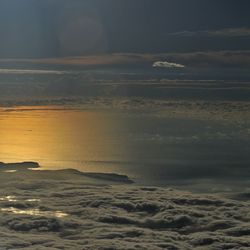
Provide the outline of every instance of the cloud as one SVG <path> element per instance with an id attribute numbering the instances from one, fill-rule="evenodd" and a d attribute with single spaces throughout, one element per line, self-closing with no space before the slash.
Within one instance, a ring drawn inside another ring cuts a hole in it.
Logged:
<path id="1" fill-rule="evenodd" d="M 153 63 L 153 67 L 158 68 L 156 67 L 163 68 L 185 68 L 185 66 L 181 64 L 174 63 L 165 61 L 157 61 Z"/>
<path id="2" fill-rule="evenodd" d="M 213 51 L 203 52 L 197 51 L 199 52 L 183 53 L 173 53 L 165 54 L 165 58 L 166 58 L 170 61 L 177 61 L 180 63 L 189 67 L 202 68 L 240 68 L 244 69 L 245 68 L 249 68 L 250 64 L 250 51 Z"/>
<path id="3" fill-rule="evenodd" d="M 246 27 L 241 27 L 237 28 L 230 28 L 217 30 L 213 30 L 195 31 L 184 31 L 167 34 L 170 36 L 189 37 L 222 37 L 226 38 L 239 37 L 250 37 L 250 28 Z"/>
<path id="4" fill-rule="evenodd" d="M 12 75 L 10 74 L 20 75 L 18 74 L 23 75 L 29 74 L 34 75 L 43 75 L 43 74 L 47 75 L 52 74 L 56 74 L 60 75 L 65 73 L 64 71 L 50 70 L 42 70 L 38 69 L 34 70 L 24 69 L 10 69 L 0 68 L 0 74 L 5 74 Z"/>
<path id="5" fill-rule="evenodd" d="M 185 53 L 171 53 L 149 54 L 138 54 L 134 53 L 122 54 L 108 54 L 91 56 L 73 57 L 58 58 L 36 59 L 0 59 L 0 65 L 11 65 L 13 64 L 23 68 L 23 65 L 27 65 L 27 68 L 39 69 L 50 66 L 51 70 L 45 70 L 32 73 L 65 73 L 65 71 L 52 70 L 54 68 L 58 68 L 58 66 L 65 66 L 69 67 L 80 66 L 83 68 L 110 66 L 114 67 L 119 66 L 131 66 L 129 67 L 142 66 L 149 67 L 153 65 L 155 67 L 175 68 L 194 67 L 238 67 L 249 68 L 250 64 L 250 50 L 238 51 L 222 50 L 223 51 L 201 51 Z M 25 74 L 30 73 L 27 71 L 23 71 Z"/>
<path id="6" fill-rule="evenodd" d="M 138 249 L 222 249 L 231 247 L 231 249 L 246 249 L 250 248 L 249 227 L 249 199 L 238 199 L 242 194 L 225 195 L 221 194 L 200 194 L 175 190 L 171 188 L 151 187 L 145 187 L 133 185 L 106 185 L 100 180 L 94 183 L 91 179 L 71 172 L 59 171 L 50 171 L 50 175 L 56 175 L 57 179 L 45 178 L 50 185 L 45 183 L 38 188 L 34 188 L 38 181 L 43 181 L 46 175 L 46 171 L 29 171 L 30 177 L 26 178 L 27 172 L 20 171 L 15 177 L 5 174 L 1 178 L 0 186 L 1 190 L 0 209 L 2 209 L 2 215 L 0 219 L 0 249 L 85 249 L 129 249 L 133 250 Z M 35 210 L 50 211 L 50 213 L 38 214 L 31 214 L 27 213 L 31 208 Z M 68 215 L 64 217 L 57 217 L 53 213 L 59 210 Z M 17 207 L 22 213 L 14 213 L 12 207 Z M 5 197 L 15 195 L 14 199 L 5 199 Z M 249 191 L 243 194 L 249 197 Z"/>

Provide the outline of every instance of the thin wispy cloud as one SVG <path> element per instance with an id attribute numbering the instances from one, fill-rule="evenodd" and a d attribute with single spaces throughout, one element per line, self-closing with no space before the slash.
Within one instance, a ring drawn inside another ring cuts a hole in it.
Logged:
<path id="1" fill-rule="evenodd" d="M 223 37 L 227 38 L 234 37 L 250 37 L 250 28 L 246 27 L 242 27 L 238 28 L 231 28 L 216 30 L 211 30 L 187 31 L 183 31 L 167 34 L 171 36 L 190 37 L 198 36 L 201 37 Z"/>
<path id="2" fill-rule="evenodd" d="M 0 69 L 0 74 L 56 74 L 60 75 L 58 74 L 62 74 L 66 73 L 64 71 L 50 70 L 37 70 L 39 69 L 33 70 L 16 69 Z"/>

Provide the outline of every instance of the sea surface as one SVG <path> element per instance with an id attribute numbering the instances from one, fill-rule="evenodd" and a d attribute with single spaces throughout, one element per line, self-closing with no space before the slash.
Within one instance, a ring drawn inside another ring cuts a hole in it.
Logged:
<path id="1" fill-rule="evenodd" d="M 202 185 L 215 189 L 221 186 L 230 188 L 233 181 L 236 186 L 248 187 L 249 165 L 250 159 L 249 148 L 249 136 L 244 133 L 242 126 L 237 126 L 219 121 L 211 121 L 185 117 L 173 117 L 166 115 L 160 115 L 148 110 L 140 111 L 103 110 L 76 108 L 66 108 L 54 106 L 30 106 L 0 110 L 0 159 L 4 162 L 11 162 L 32 161 L 39 162 L 42 168 L 49 169 L 74 168 L 86 172 L 102 172 L 126 174 L 138 183 L 153 185 L 173 185 L 196 186 L 200 189 Z"/>
<path id="2" fill-rule="evenodd" d="M 115 69 L 95 70 L 63 69 L 53 70 L 4 68 L 0 73 L 0 161 L 5 162 L 36 161 L 45 169 L 74 168 L 85 172 L 124 173 L 140 184 L 171 186 L 210 190 L 249 189 L 250 171 L 250 77 L 248 71 L 241 72 L 230 70 L 225 71 L 219 70 L 197 71 L 190 69 L 175 71 L 148 69 Z"/>

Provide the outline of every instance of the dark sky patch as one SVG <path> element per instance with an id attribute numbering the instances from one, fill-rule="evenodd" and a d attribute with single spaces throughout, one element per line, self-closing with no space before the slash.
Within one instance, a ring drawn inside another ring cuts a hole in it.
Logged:
<path id="1" fill-rule="evenodd" d="M 249 36 L 218 36 L 214 37 L 208 36 L 190 36 L 168 35 L 172 33 L 187 32 L 194 33 L 212 31 L 217 32 L 234 29 L 247 29 L 250 25 L 249 11 L 250 4 L 247 0 L 239 2 L 228 0 L 217 1 L 177 0 L 160 0 L 156 1 L 150 0 L 127 1 L 117 0 L 89 0 L 81 1 L 49 0 L 39 1 L 25 0 L 21 1 L 15 0 L 0 0 L 0 57 L 51 57 L 74 56 L 108 53 L 150 53 L 181 52 L 223 50 L 250 50 Z"/>

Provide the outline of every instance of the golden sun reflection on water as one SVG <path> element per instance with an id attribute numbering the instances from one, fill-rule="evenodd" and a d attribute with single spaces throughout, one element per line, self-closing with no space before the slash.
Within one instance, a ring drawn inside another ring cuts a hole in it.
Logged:
<path id="1" fill-rule="evenodd" d="M 121 124 L 114 114 L 101 111 L 93 111 L 66 109 L 51 106 L 49 107 L 22 107 L 11 109 L 0 109 L 0 161 L 7 162 L 30 161 L 37 161 L 43 166 L 51 168 L 63 168 L 76 167 L 81 170 L 86 171 L 101 171 L 98 166 L 89 166 L 83 162 L 92 162 L 119 161 L 125 157 L 126 151 L 118 132 L 121 128 Z"/>

